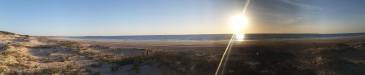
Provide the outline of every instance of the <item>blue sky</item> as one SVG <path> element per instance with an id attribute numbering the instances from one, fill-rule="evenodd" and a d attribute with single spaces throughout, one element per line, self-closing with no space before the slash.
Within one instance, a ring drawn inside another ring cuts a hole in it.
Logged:
<path id="1" fill-rule="evenodd" d="M 92 35 L 146 35 L 181 34 L 211 34 L 230 33 L 229 27 L 227 21 L 232 14 L 240 13 L 244 5 L 245 0 L 0 0 L 0 30 L 32 35 L 52 35 L 69 36 Z M 365 5 L 363 0 L 253 0 L 248 11 L 248 15 L 252 21 L 250 31 L 250 33 L 334 33 L 357 32 L 365 32 L 365 27 L 364 23 L 365 15 Z"/>

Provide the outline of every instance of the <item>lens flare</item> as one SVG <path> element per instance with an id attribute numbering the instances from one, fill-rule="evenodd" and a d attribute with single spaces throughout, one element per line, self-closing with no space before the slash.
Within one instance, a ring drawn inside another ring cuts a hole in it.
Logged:
<path id="1" fill-rule="evenodd" d="M 232 30 L 233 30 L 233 34 L 227 45 L 227 46 L 222 56 L 220 61 L 219 62 L 218 66 L 215 72 L 215 75 L 223 75 L 225 70 L 225 68 L 222 68 L 222 66 L 225 67 L 227 59 L 229 59 L 229 57 L 232 46 L 233 41 L 243 41 L 245 37 L 245 36 L 242 31 L 246 31 L 243 29 L 246 29 L 248 25 L 248 18 L 243 14 L 246 14 L 246 12 L 250 3 L 250 0 L 246 0 L 245 7 L 244 5 L 243 11 L 241 15 L 233 16 L 231 20 Z"/>
<path id="2" fill-rule="evenodd" d="M 238 41 L 243 41 L 245 36 L 244 36 L 246 28 L 248 27 L 248 22 L 249 24 L 248 18 L 247 16 L 240 14 L 238 15 L 232 16 L 230 20 L 231 29 L 235 37 L 235 40 Z"/>

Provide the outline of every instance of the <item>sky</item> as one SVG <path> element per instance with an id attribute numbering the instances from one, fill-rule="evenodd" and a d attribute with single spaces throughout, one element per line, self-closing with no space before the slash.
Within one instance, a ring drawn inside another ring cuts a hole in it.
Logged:
<path id="1" fill-rule="evenodd" d="M 70 36 L 121 35 L 161 35 L 184 34 L 220 34 L 231 33 L 228 23 L 229 18 L 234 14 L 241 13 L 246 0 L 0 0 L 0 30 L 8 31 L 22 34 L 42 36 Z M 365 9 L 364 0 L 252 0 L 247 13 L 250 22 L 249 26 L 248 33 L 344 33 L 365 32 Z"/>

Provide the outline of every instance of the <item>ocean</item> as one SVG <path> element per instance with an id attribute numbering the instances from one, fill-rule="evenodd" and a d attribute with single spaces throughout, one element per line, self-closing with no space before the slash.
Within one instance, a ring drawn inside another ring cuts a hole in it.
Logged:
<path id="1" fill-rule="evenodd" d="M 145 35 L 125 36 L 69 36 L 61 37 L 66 39 L 81 40 L 100 41 L 217 41 L 228 40 L 230 39 L 232 35 L 230 34 L 195 34 L 191 35 Z M 339 38 L 358 37 L 365 37 L 365 33 L 348 33 L 346 34 L 246 34 L 245 36 L 245 40 L 288 40 L 307 39 L 328 39 Z"/>

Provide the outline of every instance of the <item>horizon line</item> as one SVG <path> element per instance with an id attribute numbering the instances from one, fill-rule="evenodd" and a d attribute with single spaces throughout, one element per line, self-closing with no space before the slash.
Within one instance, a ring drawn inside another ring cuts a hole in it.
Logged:
<path id="1" fill-rule="evenodd" d="M 84 37 L 103 36 L 157 36 L 172 35 L 178 35 L 176 36 L 181 35 L 232 35 L 232 33 L 218 33 L 214 34 L 212 33 L 208 33 L 206 34 L 148 34 L 142 35 L 144 34 L 140 35 L 67 35 L 65 36 L 59 35 L 43 36 L 46 37 L 61 37 L 59 36 L 64 37 L 78 37 L 80 36 Z M 319 35 L 322 34 L 365 34 L 365 32 L 345 32 L 341 33 L 248 33 L 244 35 L 253 35 L 260 34 L 258 35 L 264 34 L 262 35 L 269 34 L 316 34 L 314 35 L 319 34 Z M 39 35 L 34 35 L 37 36 Z M 31 36 L 33 36 L 32 34 Z"/>

